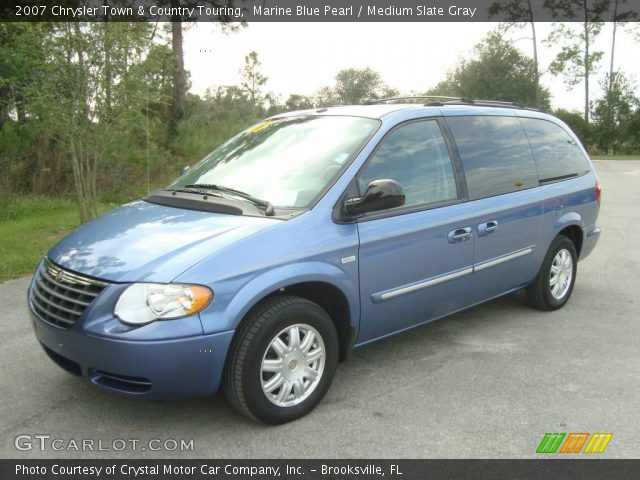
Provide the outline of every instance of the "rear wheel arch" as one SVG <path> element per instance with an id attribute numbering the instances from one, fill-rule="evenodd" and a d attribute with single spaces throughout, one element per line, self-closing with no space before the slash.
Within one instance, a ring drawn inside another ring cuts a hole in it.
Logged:
<path id="1" fill-rule="evenodd" d="M 556 236 L 557 237 L 562 235 L 568 238 L 573 242 L 578 258 L 580 258 L 583 243 L 584 239 L 584 234 L 582 228 L 579 226 L 574 224 L 563 228 Z"/>

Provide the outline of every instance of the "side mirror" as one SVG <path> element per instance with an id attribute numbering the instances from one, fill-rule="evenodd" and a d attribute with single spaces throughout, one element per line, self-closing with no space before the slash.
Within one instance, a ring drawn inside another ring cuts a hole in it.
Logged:
<path id="1" fill-rule="evenodd" d="M 401 186 L 397 181 L 390 179 L 378 179 L 370 182 L 367 187 L 365 194 L 361 197 L 351 197 L 346 200 L 344 206 L 346 212 L 351 215 L 359 215 L 364 213 L 378 211 L 393 208 L 404 205 L 405 201 L 405 195 Z"/>
<path id="2" fill-rule="evenodd" d="M 184 166 L 180 171 L 180 176 L 184 175 L 190 168 L 190 166 L 188 165 L 186 166 Z"/>

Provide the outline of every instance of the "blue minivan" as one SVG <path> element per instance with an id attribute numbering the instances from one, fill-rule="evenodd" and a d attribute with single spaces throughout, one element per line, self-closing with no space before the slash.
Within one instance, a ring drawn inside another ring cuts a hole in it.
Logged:
<path id="1" fill-rule="evenodd" d="M 36 336 L 50 358 L 65 369 L 111 391 L 153 400 L 212 395 L 221 387 L 234 407 L 247 417 L 277 425 L 303 416 L 316 406 L 328 390 L 339 361 L 358 347 L 523 288 L 533 306 L 545 310 L 559 309 L 569 300 L 575 282 L 577 261 L 589 255 L 599 238 L 598 217 L 601 190 L 594 168 L 575 134 L 556 117 L 510 103 L 427 97 L 426 104 L 388 102 L 293 112 L 274 116 L 237 135 L 190 168 L 169 186 L 114 210 L 74 231 L 50 250 L 37 269 L 27 296 Z"/>

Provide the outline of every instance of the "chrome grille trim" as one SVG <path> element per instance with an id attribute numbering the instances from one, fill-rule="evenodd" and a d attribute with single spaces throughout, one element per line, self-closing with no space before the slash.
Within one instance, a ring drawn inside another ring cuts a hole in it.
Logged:
<path id="1" fill-rule="evenodd" d="M 73 325 L 108 283 L 98 280 L 82 276 L 64 269 L 52 263 L 46 256 L 43 264 L 36 274 L 32 292 L 32 305 L 35 312 L 42 320 L 59 327 L 68 328 Z"/>
<path id="2" fill-rule="evenodd" d="M 107 283 L 79 275 L 63 269 L 54 264 L 46 257 L 44 259 L 46 271 L 54 278 L 58 280 L 73 284 L 74 283 L 84 285 L 92 285 L 104 287 L 108 284 Z M 62 278 L 58 279 L 57 276 L 60 272 Z"/>

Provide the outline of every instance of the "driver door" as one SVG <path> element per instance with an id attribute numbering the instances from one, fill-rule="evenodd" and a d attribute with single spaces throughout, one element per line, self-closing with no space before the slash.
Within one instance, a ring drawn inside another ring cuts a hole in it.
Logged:
<path id="1" fill-rule="evenodd" d="M 357 343 L 363 343 L 417 325 L 469 305 L 474 241 L 473 225 L 474 213 L 464 200 L 464 187 L 457 166 L 453 164 L 440 120 L 426 119 L 401 124 L 387 134 L 364 166 L 357 178 L 360 192 L 364 192 L 369 181 L 389 178 L 397 181 L 403 188 L 406 198 L 404 206 L 382 211 L 369 213 L 358 220 L 361 311 L 360 328 Z"/>

